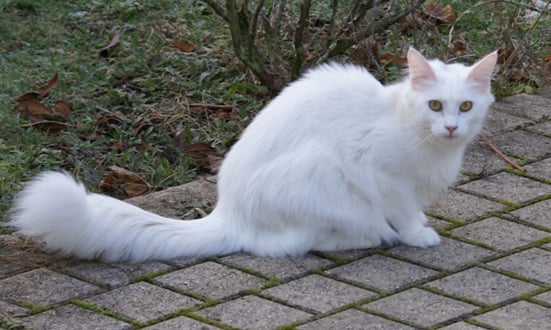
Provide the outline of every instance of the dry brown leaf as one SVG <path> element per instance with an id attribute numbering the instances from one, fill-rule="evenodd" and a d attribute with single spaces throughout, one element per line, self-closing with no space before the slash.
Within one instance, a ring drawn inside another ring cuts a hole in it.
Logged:
<path id="1" fill-rule="evenodd" d="M 27 92 L 18 97 L 18 98 L 16 101 L 19 103 L 21 103 L 29 101 L 37 101 L 40 96 L 40 93 L 36 92 Z"/>
<path id="2" fill-rule="evenodd" d="M 457 36 L 454 40 L 453 45 L 453 53 L 455 56 L 459 56 L 464 55 L 469 52 L 468 51 L 468 45 L 465 39 L 461 36 Z"/>
<path id="3" fill-rule="evenodd" d="M 58 73 L 56 73 L 51 79 L 48 83 L 47 85 L 42 88 L 40 93 L 41 97 L 45 97 L 51 89 L 52 88 L 57 84 L 58 80 Z"/>
<path id="4" fill-rule="evenodd" d="M 207 157 L 210 154 L 215 152 L 215 151 L 209 144 L 202 142 L 198 142 L 184 147 L 182 151 L 184 155 L 195 158 L 199 159 Z"/>
<path id="5" fill-rule="evenodd" d="M 151 127 L 151 126 L 148 122 L 142 121 L 140 121 L 133 127 L 132 132 L 132 136 L 134 137 L 138 135 L 141 131 Z"/>
<path id="6" fill-rule="evenodd" d="M 405 67 L 407 64 L 407 60 L 405 57 L 390 53 L 385 53 L 380 56 L 379 60 L 386 66 L 394 64 Z"/>
<path id="7" fill-rule="evenodd" d="M 122 188 L 129 197 L 133 197 L 138 196 L 150 191 L 151 189 L 150 185 L 142 178 L 138 175 L 126 169 L 116 166 L 110 166 L 109 168 L 110 172 L 106 176 L 102 184 L 102 188 L 108 190 L 113 190 L 118 187 Z"/>
<path id="8" fill-rule="evenodd" d="M 52 108 L 52 112 L 57 115 L 58 115 L 64 119 L 67 120 L 69 119 L 69 115 L 71 110 L 70 105 L 64 101 L 57 101 Z"/>
<path id="9" fill-rule="evenodd" d="M 193 43 L 189 41 L 180 39 L 175 39 L 173 42 L 174 46 L 178 49 L 183 52 L 192 52 L 196 50 L 197 46 Z"/>
<path id="10" fill-rule="evenodd" d="M 448 23 L 454 23 L 456 20 L 456 16 L 451 6 L 447 5 L 443 8 L 441 4 L 435 2 L 431 2 L 426 5 L 425 10 L 425 14 L 440 21 Z"/>
<path id="11" fill-rule="evenodd" d="M 102 48 L 99 52 L 100 57 L 107 58 L 109 57 L 113 48 L 119 44 L 124 32 L 123 30 L 118 30 L 114 35 L 111 41 L 106 47 Z"/>
<path id="12" fill-rule="evenodd" d="M 218 119 L 225 121 L 227 121 L 236 120 L 240 118 L 239 114 L 236 111 L 224 109 L 219 109 L 215 112 L 214 116 Z"/>
<path id="13" fill-rule="evenodd" d="M 26 101 L 18 104 L 16 110 L 21 113 L 24 118 L 32 120 L 36 120 L 37 117 L 44 116 L 51 116 L 53 113 L 42 104 L 36 101 Z"/>
<path id="14" fill-rule="evenodd" d="M 126 194 L 130 197 L 134 197 L 142 195 L 150 191 L 150 187 L 148 185 L 137 183 L 129 183 L 122 186 Z"/>

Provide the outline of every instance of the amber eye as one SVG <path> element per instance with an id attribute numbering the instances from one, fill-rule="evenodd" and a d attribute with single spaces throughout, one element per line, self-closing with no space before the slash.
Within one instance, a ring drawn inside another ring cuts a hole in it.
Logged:
<path id="1" fill-rule="evenodd" d="M 462 103 L 461 102 L 459 109 L 460 107 L 460 111 L 465 112 L 466 112 L 472 109 L 473 103 L 470 101 L 466 101 Z"/>
<path id="2" fill-rule="evenodd" d="M 441 102 L 437 100 L 430 100 L 428 103 L 430 109 L 436 112 L 441 111 L 443 107 Z"/>

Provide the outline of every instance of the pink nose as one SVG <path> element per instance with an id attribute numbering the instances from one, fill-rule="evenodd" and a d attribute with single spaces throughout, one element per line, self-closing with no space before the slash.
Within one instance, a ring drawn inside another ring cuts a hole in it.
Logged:
<path id="1" fill-rule="evenodd" d="M 457 126 L 446 126 L 446 128 L 449 132 L 451 136 L 456 130 L 457 128 Z"/>

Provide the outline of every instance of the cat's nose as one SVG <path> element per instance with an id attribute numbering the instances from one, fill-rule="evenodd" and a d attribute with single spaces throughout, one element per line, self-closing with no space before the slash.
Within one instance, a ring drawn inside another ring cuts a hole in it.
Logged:
<path id="1" fill-rule="evenodd" d="M 456 131 L 458 127 L 456 126 L 446 126 L 446 128 L 449 132 L 451 136 L 455 131 Z"/>

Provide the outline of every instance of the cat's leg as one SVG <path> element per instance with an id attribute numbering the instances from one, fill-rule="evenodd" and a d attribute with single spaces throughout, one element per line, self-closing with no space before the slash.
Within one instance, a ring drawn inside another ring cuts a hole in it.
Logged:
<path id="1" fill-rule="evenodd" d="M 400 210 L 396 210 L 390 214 L 387 219 L 389 222 L 398 233 L 399 238 L 401 242 L 407 245 L 419 247 L 426 247 L 436 245 L 440 242 L 440 238 L 436 231 L 430 227 L 427 226 L 427 218 L 421 211 L 415 211 L 410 213 Z"/>

